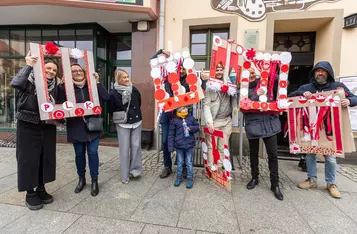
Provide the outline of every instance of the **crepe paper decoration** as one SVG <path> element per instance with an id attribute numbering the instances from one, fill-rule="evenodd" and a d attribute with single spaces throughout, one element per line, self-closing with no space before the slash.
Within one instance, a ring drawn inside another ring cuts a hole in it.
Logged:
<path id="1" fill-rule="evenodd" d="M 62 47 L 57 50 L 49 43 L 45 45 L 34 43 L 30 43 L 31 54 L 39 58 L 34 66 L 34 71 L 37 94 L 37 99 L 39 104 L 40 116 L 41 120 L 50 120 L 74 117 L 80 117 L 90 115 L 97 115 L 101 114 L 102 110 L 100 106 L 96 80 L 93 74 L 95 74 L 93 54 L 91 51 L 83 51 L 83 58 L 85 65 L 84 69 L 87 76 L 85 77 L 89 88 L 89 95 L 90 101 L 83 103 L 77 103 L 76 101 L 74 87 L 72 79 L 70 56 L 70 50 L 72 49 Z M 47 81 L 45 71 L 45 56 L 50 53 L 60 57 L 61 62 L 60 66 L 63 70 L 63 77 L 65 85 L 65 89 L 67 100 L 61 104 L 55 104 L 51 102 L 51 98 L 48 92 Z"/>
<path id="2" fill-rule="evenodd" d="M 230 152 L 228 146 L 224 144 L 224 151 L 223 149 L 224 158 L 222 163 L 224 168 L 225 169 L 219 168 L 213 171 L 208 165 L 208 147 L 205 138 L 202 138 L 201 141 L 202 152 L 204 161 L 205 173 L 206 177 L 208 178 L 220 186 L 230 191 L 231 189 L 231 184 L 232 176 L 231 178 L 232 165 L 230 159 Z M 218 152 L 218 147 L 216 142 L 218 137 L 222 139 L 224 135 L 223 131 L 216 130 L 211 134 L 206 126 L 203 130 L 207 137 L 211 137 L 212 147 L 213 163 L 217 168 L 217 161 L 221 159 L 219 150 Z"/>
<path id="3" fill-rule="evenodd" d="M 228 42 L 227 40 L 223 39 L 218 36 L 214 36 L 213 40 L 211 61 L 210 62 L 210 78 L 207 83 L 206 88 L 212 90 L 216 92 L 220 92 L 227 93 L 231 96 L 235 96 L 237 93 L 237 89 L 236 85 L 241 80 L 239 79 L 242 69 L 238 64 L 239 60 L 239 56 L 243 55 L 243 50 L 244 50 L 242 46 L 233 42 Z M 223 78 L 218 80 L 217 75 L 217 70 L 218 66 L 223 67 L 223 74 Z M 235 81 L 234 83 L 231 81 Z"/>
<path id="4" fill-rule="evenodd" d="M 304 97 L 297 97 L 289 98 L 288 121 L 289 146 L 290 152 L 294 154 L 301 153 L 307 153 L 327 155 L 338 157 L 344 157 L 344 154 L 355 151 L 355 147 L 353 139 L 349 116 L 347 108 L 341 108 L 341 99 L 345 98 L 344 91 L 328 91 L 314 94 L 311 99 L 307 99 Z"/>
<path id="5" fill-rule="evenodd" d="M 170 57 L 160 55 L 156 58 L 150 60 L 151 72 L 151 76 L 153 79 L 155 90 L 154 97 L 158 103 L 159 113 L 163 111 L 171 111 L 177 108 L 201 102 L 199 101 L 205 97 L 201 86 L 201 82 L 196 73 L 194 67 L 195 63 L 190 54 L 188 48 L 184 48 L 179 51 L 171 53 Z M 189 91 L 187 92 L 180 82 L 180 68 L 182 65 L 187 71 L 186 81 L 189 86 Z M 171 84 L 171 88 L 173 95 L 171 98 L 170 95 L 165 89 L 164 82 L 168 82 Z"/>
<path id="6" fill-rule="evenodd" d="M 242 111 L 249 112 L 278 113 L 286 111 L 290 104 L 287 99 L 288 75 L 289 69 L 289 65 L 292 59 L 290 52 L 275 52 L 272 54 L 267 52 L 257 51 L 253 48 L 245 49 L 243 53 L 244 60 L 240 80 L 240 94 L 239 103 Z M 256 94 L 259 89 L 263 89 L 266 93 L 259 96 L 259 100 L 252 100 L 251 105 L 248 105 L 247 99 L 249 99 L 249 86 L 250 68 L 254 68 L 261 77 L 255 91 Z M 273 89 L 277 82 L 278 87 L 276 95 Z M 277 98 L 274 100 L 275 94 Z"/>
<path id="7" fill-rule="evenodd" d="M 45 49 L 46 51 L 46 55 L 56 55 L 59 50 L 59 49 L 54 43 L 48 42 L 47 44 L 46 42 Z"/>
<path id="8" fill-rule="evenodd" d="M 80 59 L 83 58 L 84 55 L 82 51 L 76 48 L 72 49 L 71 50 L 71 56 L 76 59 Z"/>

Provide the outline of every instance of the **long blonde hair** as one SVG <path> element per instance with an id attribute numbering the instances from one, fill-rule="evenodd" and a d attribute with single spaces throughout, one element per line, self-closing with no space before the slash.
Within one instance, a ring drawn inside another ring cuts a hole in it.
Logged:
<path id="1" fill-rule="evenodd" d="M 117 69 L 115 72 L 115 83 L 119 84 L 117 85 L 121 84 L 119 82 L 120 80 L 123 76 L 125 74 L 129 76 L 129 73 L 126 71 L 122 69 Z"/>

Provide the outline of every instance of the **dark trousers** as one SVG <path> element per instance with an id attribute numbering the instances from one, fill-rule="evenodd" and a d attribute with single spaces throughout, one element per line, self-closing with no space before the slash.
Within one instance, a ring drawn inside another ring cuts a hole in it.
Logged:
<path id="1" fill-rule="evenodd" d="M 90 172 L 91 177 L 97 177 L 99 173 L 98 174 L 99 162 L 98 148 L 99 144 L 99 138 L 96 138 L 89 142 L 74 142 L 73 144 L 75 152 L 75 159 L 77 170 L 78 175 L 79 177 L 83 177 L 85 176 L 86 160 L 86 152 L 87 150 L 88 157 L 88 161 Z"/>
<path id="2" fill-rule="evenodd" d="M 277 135 L 273 135 L 275 136 L 268 137 L 263 139 L 266 149 L 268 156 L 268 161 L 270 173 L 270 177 L 272 181 L 278 181 L 278 160 L 277 155 L 278 157 L 277 150 Z M 250 155 L 251 174 L 254 179 L 258 179 L 259 173 L 259 159 L 258 155 L 259 151 L 259 139 L 249 139 Z"/>

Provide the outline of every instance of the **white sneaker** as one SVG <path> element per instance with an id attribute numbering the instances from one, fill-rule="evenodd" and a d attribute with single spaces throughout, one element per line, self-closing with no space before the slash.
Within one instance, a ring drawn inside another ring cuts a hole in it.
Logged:
<path id="1" fill-rule="evenodd" d="M 210 167 L 211 171 L 217 171 L 217 168 L 213 165 Z"/>

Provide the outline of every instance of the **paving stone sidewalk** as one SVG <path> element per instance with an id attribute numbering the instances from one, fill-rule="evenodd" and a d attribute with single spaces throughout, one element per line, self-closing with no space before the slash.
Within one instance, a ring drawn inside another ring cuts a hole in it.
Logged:
<path id="1" fill-rule="evenodd" d="M 184 186 L 173 187 L 174 175 L 166 179 L 160 179 L 159 174 L 162 169 L 162 156 L 158 159 L 155 151 L 143 151 L 143 174 L 141 178 L 130 181 L 127 185 L 121 184 L 119 165 L 118 148 L 100 146 L 100 194 L 96 197 L 90 196 L 90 185 L 78 194 L 74 194 L 77 178 L 72 145 L 57 145 L 57 180 L 47 185 L 47 190 L 54 195 L 55 201 L 39 211 L 29 211 L 24 204 L 24 193 L 19 193 L 16 186 L 17 182 L 15 149 L 7 148 L 0 148 L 0 233 L 194 233 L 325 233 L 357 233 L 357 194 L 356 167 L 342 165 L 338 170 L 337 181 L 343 196 L 340 200 L 332 199 L 325 189 L 323 164 L 318 164 L 318 188 L 308 191 L 299 190 L 295 185 L 306 178 L 306 173 L 301 172 L 296 162 L 279 160 L 281 184 L 285 198 L 283 202 L 276 200 L 270 190 L 269 172 L 266 160 L 260 161 L 260 184 L 253 190 L 246 190 L 245 185 L 249 180 L 249 161 L 244 157 L 241 168 L 237 168 L 233 173 L 232 192 L 227 192 L 206 179 L 202 168 L 195 168 L 194 188 L 188 191 Z"/>

